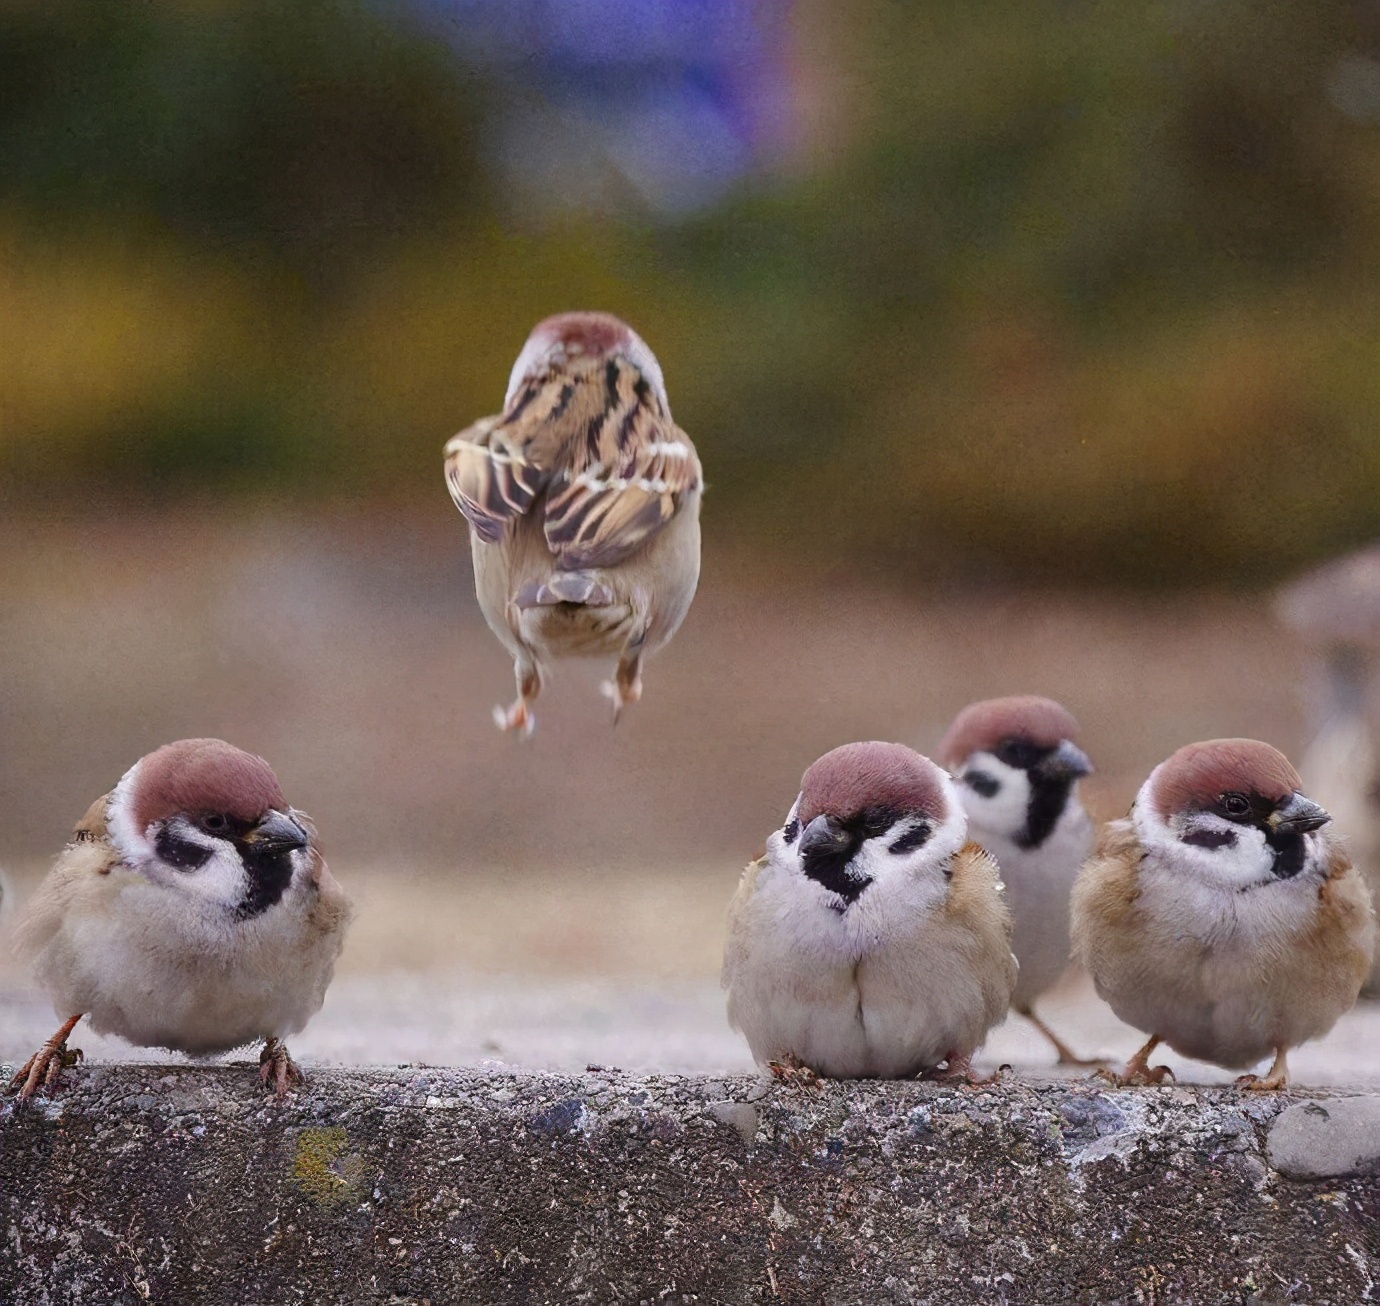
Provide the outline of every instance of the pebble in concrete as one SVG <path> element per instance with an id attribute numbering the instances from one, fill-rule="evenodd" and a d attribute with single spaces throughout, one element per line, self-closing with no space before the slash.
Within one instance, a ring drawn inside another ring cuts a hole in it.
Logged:
<path id="1" fill-rule="evenodd" d="M 1267 1146 L 1270 1163 L 1280 1172 L 1295 1179 L 1333 1178 L 1372 1172 L 1380 1168 L 1380 1095 L 1327 1099 L 1296 1104 L 1281 1112 L 1270 1128 Z"/>

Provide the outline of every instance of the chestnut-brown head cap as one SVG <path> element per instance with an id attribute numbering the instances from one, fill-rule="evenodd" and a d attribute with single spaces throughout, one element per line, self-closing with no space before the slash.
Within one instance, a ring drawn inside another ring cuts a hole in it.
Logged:
<path id="1" fill-rule="evenodd" d="M 939 822 L 949 815 L 943 776 L 932 761 L 902 744 L 874 741 L 848 744 L 827 752 L 806 770 L 801 780 L 801 797 L 797 817 L 804 826 L 821 813 L 845 821 L 869 807 L 884 806 L 901 813 L 923 814 Z"/>

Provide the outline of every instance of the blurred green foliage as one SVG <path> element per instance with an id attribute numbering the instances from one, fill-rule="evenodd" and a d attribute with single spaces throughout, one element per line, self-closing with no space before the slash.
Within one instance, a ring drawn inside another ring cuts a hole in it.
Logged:
<path id="1" fill-rule="evenodd" d="M 985 574 L 1146 584 L 1265 576 L 1380 531 L 1380 91 L 1365 95 L 1380 47 L 1377 6 L 1320 0 L 1182 0 L 1139 7 L 1075 0 L 800 3 L 794 53 L 803 106 L 830 106 L 827 129 L 802 110 L 803 153 L 717 211 L 666 224 L 637 213 L 514 212 L 495 143 L 505 102 L 540 90 L 489 81 L 371 8 L 343 3 L 86 3 L 0 7 L 0 468 L 12 496 L 162 493 L 174 482 L 219 494 L 441 494 L 439 447 L 449 433 L 498 406 L 512 358 L 535 319 L 566 307 L 600 307 L 626 315 L 661 355 L 677 417 L 700 445 L 709 478 L 708 528 L 793 548 L 810 561 L 869 557 L 925 577 Z"/>

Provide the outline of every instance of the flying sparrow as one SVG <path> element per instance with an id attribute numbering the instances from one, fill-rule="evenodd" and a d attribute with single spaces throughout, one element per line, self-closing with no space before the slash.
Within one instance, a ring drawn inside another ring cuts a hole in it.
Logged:
<path id="1" fill-rule="evenodd" d="M 1329 814 L 1300 792 L 1301 779 L 1285 757 L 1268 744 L 1230 738 L 1188 745 L 1156 767 L 1138 793 L 1128 818 L 1108 824 L 1098 851 L 1079 875 L 1072 896 L 1074 949 L 1117 1016 L 1151 1036 L 1115 1080 L 1120 1083 L 1159 1083 L 1169 1068 L 1149 1066 L 1149 1057 L 1160 1041 L 1187 1056 L 1242 1070 L 1274 1054 L 1267 1076 L 1243 1075 L 1238 1083 L 1253 1089 L 1278 1089 L 1288 1082 L 1287 1051 L 1325 1033 L 1354 1004 L 1375 948 L 1370 891 L 1327 826 Z"/>
<path id="2" fill-rule="evenodd" d="M 1006 1011 L 1017 973 L 1010 947 L 1011 928 L 995 863 L 966 838 L 967 819 L 950 778 L 930 760 L 897 743 L 866 742 L 837 747 L 810 766 L 783 827 L 768 838 L 766 854 L 747 868 L 733 902 L 722 975 L 731 1023 L 743 1032 L 759 1065 L 802 1067 L 828 1077 L 907 1077 L 948 1065 L 944 1077 L 969 1078 L 971 1055 Z"/>
<path id="3" fill-rule="evenodd" d="M 118 1034 L 138 1046 L 170 1048 L 194 1055 L 219 1053 L 263 1039 L 260 1076 L 281 1094 L 302 1077 L 281 1040 L 303 1029 L 322 1003 L 353 910 L 320 854 L 313 823 L 288 805 L 269 764 L 218 739 L 189 739 L 166 745 L 136 762 L 111 793 L 93 803 L 17 923 L 19 950 L 34 960 L 36 976 L 64 1023 L 13 1078 L 21 1099 L 56 1084 L 63 1068 L 81 1056 L 66 1043 L 83 1014 L 97 1032 Z"/>
<path id="4" fill-rule="evenodd" d="M 470 524 L 477 597 L 489 627 L 514 656 L 518 699 L 493 713 L 498 726 L 530 733 L 535 722 L 531 708 L 553 658 L 618 655 L 617 668 L 602 690 L 613 701 L 615 722 L 623 707 L 641 697 L 641 660 L 668 643 L 689 610 L 699 575 L 701 468 L 693 444 L 672 420 L 660 366 L 649 348 L 624 322 L 606 313 L 574 312 L 548 318 L 535 327 L 513 366 L 502 414 L 482 419 L 450 440 L 445 449 L 445 475 L 452 498 Z"/>
<path id="5" fill-rule="evenodd" d="M 1078 730 L 1076 719 L 1056 701 L 1036 696 L 1017 696 L 975 702 L 958 714 L 941 743 L 936 757 L 954 776 L 969 821 L 968 834 L 998 862 L 1014 924 L 1013 949 L 1020 966 L 1011 1007 L 1032 1022 L 1053 1045 L 1060 1064 L 1096 1064 L 1077 1057 L 1034 1011 L 1032 1002 L 1059 979 L 1069 966 L 1069 897 L 1075 877 L 1093 847 L 1094 826 L 1079 800 L 1078 781 L 1093 770 L 1088 758 L 1073 742 Z"/>

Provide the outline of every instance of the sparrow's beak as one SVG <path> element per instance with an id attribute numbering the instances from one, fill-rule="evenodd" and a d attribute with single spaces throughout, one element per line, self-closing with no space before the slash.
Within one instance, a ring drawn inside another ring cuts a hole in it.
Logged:
<path id="1" fill-rule="evenodd" d="M 1064 740 L 1031 769 L 1036 778 L 1050 782 L 1060 782 L 1076 780 L 1089 774 L 1094 770 L 1086 754 L 1069 740 Z"/>
<path id="2" fill-rule="evenodd" d="M 276 810 L 270 812 L 262 821 L 243 836 L 241 842 L 258 850 L 268 852 L 277 852 L 305 848 L 309 841 L 308 835 L 299 824 L 287 815 Z"/>
<path id="3" fill-rule="evenodd" d="M 1332 818 L 1326 810 L 1300 793 L 1294 792 L 1270 813 L 1265 822 L 1271 832 L 1302 833 L 1315 830 L 1328 823 Z"/>
<path id="4" fill-rule="evenodd" d="M 800 834 L 798 845 L 801 855 L 814 850 L 822 852 L 838 852 L 848 848 L 852 841 L 850 834 L 829 816 L 821 814 L 812 819 Z"/>

